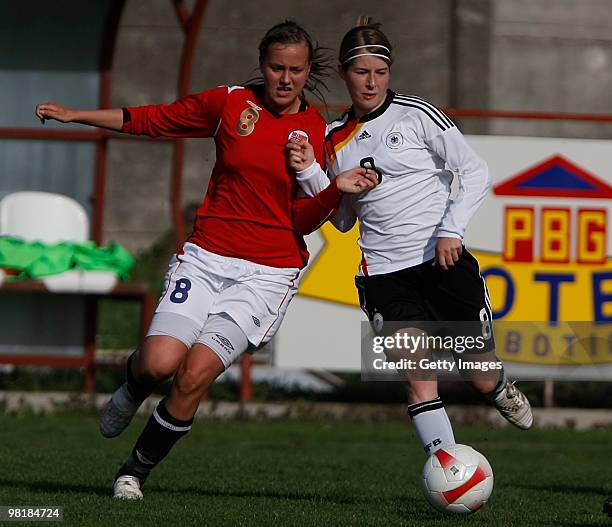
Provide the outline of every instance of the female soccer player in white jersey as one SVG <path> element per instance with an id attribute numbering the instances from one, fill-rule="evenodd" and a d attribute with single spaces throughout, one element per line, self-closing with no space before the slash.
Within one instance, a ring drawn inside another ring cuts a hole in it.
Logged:
<path id="1" fill-rule="evenodd" d="M 222 86 L 182 98 L 171 104 L 103 110 L 73 110 L 50 102 L 36 106 L 38 118 L 87 124 L 134 134 L 173 137 L 215 137 L 217 157 L 205 198 L 197 214 L 192 234 L 171 264 L 166 291 L 160 300 L 144 343 L 127 363 L 127 382 L 114 393 L 102 414 L 100 430 L 105 437 L 117 437 L 127 426 L 138 408 L 158 383 L 176 373 L 169 396 L 160 402 L 114 481 L 115 498 L 142 499 L 141 485 L 152 470 L 169 452 L 175 443 L 189 431 L 201 397 L 216 378 L 247 349 L 254 350 L 269 341 L 276 332 L 295 293 L 298 275 L 308 256 L 302 235 L 316 229 L 338 204 L 343 192 L 360 192 L 375 185 L 375 178 L 362 168 L 348 171 L 337 179 L 338 183 L 312 199 L 295 199 L 297 188 L 295 174 L 287 167 L 284 146 L 291 137 L 304 137 L 320 144 L 321 161 L 326 122 L 302 95 L 305 87 L 315 90 L 323 64 L 308 32 L 290 20 L 270 28 L 259 45 L 262 84 L 234 87 Z"/>
<path id="2" fill-rule="evenodd" d="M 356 281 L 362 307 L 378 333 L 385 333 L 390 323 L 401 322 L 402 332 L 421 334 L 430 327 L 429 321 L 468 321 L 466 329 L 484 342 L 483 349 L 495 362 L 500 375 L 489 379 L 472 377 L 472 382 L 499 410 L 502 415 L 519 428 L 528 429 L 533 424 L 529 401 L 514 385 L 508 382 L 494 354 L 494 342 L 491 330 L 492 317 L 485 285 L 476 260 L 463 246 L 462 241 L 468 222 L 486 195 L 490 182 L 487 166 L 472 149 L 452 121 L 439 109 L 419 97 L 401 95 L 389 90 L 390 68 L 393 61 L 392 46 L 378 26 L 362 19 L 342 40 L 339 56 L 339 71 L 352 101 L 352 107 L 337 120 L 329 124 L 325 143 L 327 170 L 331 179 L 348 168 L 368 166 L 377 170 L 380 185 L 366 193 L 343 197 L 339 212 L 331 222 L 341 231 L 349 231 L 359 218 L 361 246 L 363 257 Z M 441 447 L 455 442 L 451 425 L 437 391 L 437 379 L 421 372 L 408 374 L 409 414 L 426 451 L 430 454 Z M 288 146 L 291 165 L 298 171 L 298 180 L 313 182 L 318 179 L 319 191 L 328 184 L 314 160 L 309 145 Z M 460 178 L 457 198 L 450 200 L 451 170 Z"/>

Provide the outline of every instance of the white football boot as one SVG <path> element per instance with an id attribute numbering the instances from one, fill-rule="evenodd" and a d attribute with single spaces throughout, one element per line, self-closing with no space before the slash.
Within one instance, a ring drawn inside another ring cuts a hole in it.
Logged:
<path id="1" fill-rule="evenodd" d="M 531 428 L 533 421 L 533 416 L 530 404 L 527 398 L 513 383 L 507 382 L 505 388 L 497 397 L 494 401 L 495 406 L 503 417 L 518 428 L 525 430 Z"/>
<path id="2" fill-rule="evenodd" d="M 107 438 L 112 438 L 121 434 L 129 424 L 136 413 L 140 405 L 133 400 L 127 388 L 127 383 L 124 383 L 121 387 L 114 392 L 111 398 L 105 406 L 101 414 L 100 423 L 100 431 L 102 435 Z"/>
<path id="3" fill-rule="evenodd" d="M 137 477 L 128 475 L 124 475 L 118 477 L 114 483 L 113 488 L 113 497 L 118 499 L 137 500 L 143 499 L 143 494 L 140 488 L 140 483 Z"/>

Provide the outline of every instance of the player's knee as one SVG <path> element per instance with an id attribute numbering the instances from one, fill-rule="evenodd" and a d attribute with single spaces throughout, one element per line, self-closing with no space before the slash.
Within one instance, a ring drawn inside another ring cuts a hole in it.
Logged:
<path id="1" fill-rule="evenodd" d="M 160 382 L 173 376 L 187 353 L 187 349 L 185 345 L 173 338 L 156 336 L 147 338 L 142 348 L 137 355 L 138 358 L 132 371 L 140 378 Z"/>
<path id="2" fill-rule="evenodd" d="M 175 382 L 174 384 L 177 391 L 181 396 L 186 397 L 193 395 L 199 387 L 200 376 L 190 370 L 186 369 L 180 371 L 175 378 Z"/>
<path id="3" fill-rule="evenodd" d="M 176 390 L 181 397 L 189 398 L 194 396 L 198 396 L 208 388 L 208 384 L 205 376 L 198 372 L 189 370 L 185 370 L 175 378 L 175 386 Z"/>
<path id="4" fill-rule="evenodd" d="M 416 382 L 412 381 L 407 387 L 408 393 L 408 399 L 410 404 L 414 404 L 427 401 L 432 400 L 438 397 L 437 387 L 437 383 L 434 381 L 423 382 L 425 381 Z"/>
<path id="5" fill-rule="evenodd" d="M 216 376 L 209 368 L 200 366 L 195 366 L 187 364 L 183 364 L 179 370 L 175 378 L 175 385 L 176 389 L 181 396 L 188 397 L 202 393 L 208 388 Z"/>
<path id="6" fill-rule="evenodd" d="M 174 362 L 166 360 L 162 361 L 153 361 L 149 359 L 145 361 L 142 367 L 142 376 L 154 381 L 160 382 L 169 378 L 176 372 L 178 365 Z"/>

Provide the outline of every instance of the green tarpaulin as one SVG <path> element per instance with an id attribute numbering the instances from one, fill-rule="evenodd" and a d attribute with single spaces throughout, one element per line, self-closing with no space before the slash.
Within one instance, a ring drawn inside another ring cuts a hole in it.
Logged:
<path id="1" fill-rule="evenodd" d="M 34 279 L 61 273 L 68 270 L 109 271 L 115 272 L 122 279 L 127 279 L 134 262 L 132 257 L 126 249 L 120 245 L 112 242 L 106 247 L 98 247 L 94 242 L 76 243 L 64 242 L 52 245 L 48 245 L 38 242 L 28 242 L 10 237 L 0 237 L 0 269 L 5 269 L 13 271 L 5 279 Z"/>

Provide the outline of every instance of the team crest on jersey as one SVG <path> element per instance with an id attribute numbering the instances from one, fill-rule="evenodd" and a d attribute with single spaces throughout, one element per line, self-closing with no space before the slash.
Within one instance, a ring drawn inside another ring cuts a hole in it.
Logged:
<path id="1" fill-rule="evenodd" d="M 236 126 L 236 132 L 241 136 L 247 136 L 251 134 L 254 130 L 255 124 L 259 118 L 259 112 L 260 108 L 250 101 L 247 101 L 249 107 L 243 110 L 240 115 L 238 122 Z"/>
<path id="2" fill-rule="evenodd" d="M 399 148 L 403 145 L 404 139 L 401 133 L 397 131 L 393 131 L 386 136 L 385 142 L 386 146 L 391 149 L 395 149 Z"/>
<path id="3" fill-rule="evenodd" d="M 293 130 L 289 135 L 288 137 L 289 141 L 298 142 L 296 143 L 304 142 L 309 142 L 309 138 L 308 133 L 302 130 Z"/>

